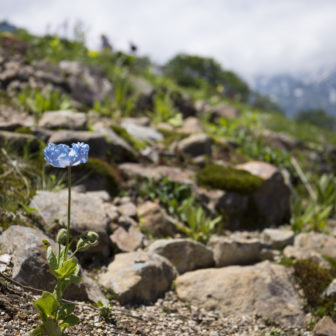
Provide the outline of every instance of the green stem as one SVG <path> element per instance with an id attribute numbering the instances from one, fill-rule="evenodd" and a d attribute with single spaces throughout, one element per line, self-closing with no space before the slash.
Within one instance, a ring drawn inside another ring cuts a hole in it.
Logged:
<path id="1" fill-rule="evenodd" d="M 68 166 L 68 208 L 67 225 L 67 251 L 66 251 L 67 253 L 69 248 L 70 232 L 70 226 L 71 208 L 71 166 Z M 65 259 L 67 259 L 67 254 L 66 252 Z"/>

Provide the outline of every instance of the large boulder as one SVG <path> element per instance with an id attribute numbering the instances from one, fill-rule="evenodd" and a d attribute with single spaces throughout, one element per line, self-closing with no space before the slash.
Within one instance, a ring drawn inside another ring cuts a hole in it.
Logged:
<path id="1" fill-rule="evenodd" d="M 42 117 L 39 122 L 38 126 L 50 129 L 64 129 L 81 130 L 85 130 L 87 127 L 87 123 L 88 119 L 86 113 L 79 112 L 75 112 L 68 110 L 61 111 L 48 111 L 43 113 Z"/>
<path id="2" fill-rule="evenodd" d="M 57 244 L 51 239 L 39 230 L 21 226 L 13 225 L 0 235 L 0 250 L 11 255 L 11 261 L 13 265 L 12 274 L 13 279 L 23 284 L 31 286 L 38 289 L 47 290 L 52 292 L 56 283 L 55 278 L 50 274 L 46 256 L 46 252 L 43 245 L 42 240 L 48 240 L 56 253 L 57 251 Z M 85 301 L 90 300 L 96 302 L 100 300 L 105 300 L 103 295 L 96 283 L 90 278 L 86 272 L 81 271 L 82 280 L 80 284 L 69 287 L 65 294 L 66 298 Z"/>
<path id="3" fill-rule="evenodd" d="M 214 204 L 214 208 L 219 212 L 223 211 L 228 217 L 227 228 L 232 230 L 241 229 L 259 229 L 264 227 L 277 226 L 287 223 L 290 217 L 290 189 L 285 182 L 282 174 L 273 166 L 259 162 L 254 162 L 238 166 L 239 169 L 235 169 L 218 166 L 212 166 L 216 169 L 212 175 L 209 167 L 198 173 L 207 172 L 207 181 L 216 178 L 217 185 L 222 182 L 223 186 L 216 189 L 221 189 L 225 192 L 217 195 L 217 200 L 211 199 Z M 212 188 L 216 188 L 216 184 L 212 180 Z"/>
<path id="4" fill-rule="evenodd" d="M 104 257 L 108 256 L 110 252 L 109 239 L 107 234 L 108 220 L 104 210 L 104 203 L 100 197 L 94 194 L 87 193 L 83 194 L 72 190 L 71 211 L 71 220 L 70 229 L 72 235 L 78 235 L 87 231 L 96 231 L 99 235 L 99 244 L 86 251 L 86 254 L 89 253 L 99 254 Z M 46 225 L 46 229 L 50 230 L 58 226 L 58 225 L 65 226 L 67 222 L 68 198 L 67 190 L 62 190 L 57 192 L 45 191 L 38 191 L 30 203 L 30 207 L 38 209 L 39 213 Z"/>
<path id="5" fill-rule="evenodd" d="M 187 239 L 161 239 L 156 241 L 148 247 L 148 252 L 152 253 L 156 253 L 166 258 L 176 267 L 177 271 L 181 274 L 195 269 L 211 267 L 214 263 L 213 252 L 203 244 Z"/>
<path id="6" fill-rule="evenodd" d="M 260 254 L 262 249 L 262 245 L 260 241 L 256 239 L 248 239 L 231 237 L 219 236 L 213 235 L 208 242 L 208 247 L 212 249 L 214 254 L 214 259 L 217 267 L 221 267 L 231 265 L 243 265 L 255 262 L 260 260 Z"/>
<path id="7" fill-rule="evenodd" d="M 299 326 L 303 324 L 304 316 L 302 309 L 302 302 L 292 282 L 292 278 L 289 269 L 281 265 L 271 264 L 268 260 L 253 266 L 232 266 L 216 269 L 207 269 L 194 271 L 183 274 L 176 279 L 176 291 L 179 298 L 192 304 L 210 309 L 222 310 L 227 316 L 246 315 L 251 316 L 258 315 L 268 320 L 279 323 L 287 327 L 292 326 Z"/>
<path id="8" fill-rule="evenodd" d="M 139 252 L 124 253 L 116 255 L 114 261 L 109 264 L 107 272 L 99 276 L 98 282 L 102 286 L 118 295 L 119 300 L 122 304 L 142 302 L 146 303 L 153 302 L 160 295 L 168 290 L 177 273 L 175 269 L 168 260 L 154 253 L 147 253 L 143 251 L 137 251 Z"/>

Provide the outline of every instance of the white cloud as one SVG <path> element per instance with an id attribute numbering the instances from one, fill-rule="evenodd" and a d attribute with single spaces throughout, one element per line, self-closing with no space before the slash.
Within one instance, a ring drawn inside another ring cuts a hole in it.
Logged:
<path id="1" fill-rule="evenodd" d="M 81 19 L 89 28 L 88 40 L 90 47 L 98 47 L 100 33 L 108 34 L 113 45 L 118 48 L 127 49 L 129 41 L 133 41 L 139 46 L 141 54 L 146 54 L 159 62 L 164 62 L 178 52 L 185 52 L 215 57 L 226 68 L 232 69 L 247 77 L 256 74 L 271 74 L 282 72 L 297 73 L 307 71 L 315 71 L 321 68 L 336 66 L 336 41 L 333 36 L 336 29 L 336 0 L 284 0 L 280 1 L 258 0 L 165 0 L 125 0 L 121 1 L 113 0 L 51 0 L 47 1 L 37 0 L 0 0 L 0 15 L 37 33 L 45 33 L 48 24 L 55 28 L 67 18 L 71 24 Z"/>

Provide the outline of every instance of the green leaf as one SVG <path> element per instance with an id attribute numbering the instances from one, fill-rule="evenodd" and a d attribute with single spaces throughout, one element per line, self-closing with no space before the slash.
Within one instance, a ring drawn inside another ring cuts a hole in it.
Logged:
<path id="1" fill-rule="evenodd" d="M 70 276 L 76 272 L 77 270 L 77 260 L 73 258 L 70 259 L 64 262 L 60 268 L 55 270 L 55 271 L 59 278 L 66 278 Z"/>
<path id="2" fill-rule="evenodd" d="M 74 325 L 78 323 L 79 322 L 79 318 L 77 316 L 73 315 L 70 315 L 66 317 L 63 321 L 63 323 L 61 323 L 60 327 L 62 328 L 66 328 Z"/>
<path id="3" fill-rule="evenodd" d="M 51 246 L 50 245 L 47 249 L 47 258 L 50 269 L 54 271 L 55 270 L 56 270 L 58 266 L 56 257 L 53 251 Z"/>
<path id="4" fill-rule="evenodd" d="M 62 331 L 58 325 L 57 322 L 49 318 L 43 323 L 43 335 L 52 336 L 61 336 L 63 335 Z"/>
<path id="5" fill-rule="evenodd" d="M 44 322 L 46 321 L 48 317 L 53 318 L 55 318 L 57 310 L 60 304 L 59 303 L 51 293 L 44 291 L 41 297 L 33 303 L 33 304 L 35 308 L 40 314 L 41 318 Z"/>
<path id="6" fill-rule="evenodd" d="M 64 303 L 66 304 L 62 304 L 59 310 L 59 314 L 58 318 L 62 320 L 63 320 L 74 311 L 75 307 L 75 305 L 71 303 Z"/>
<path id="7" fill-rule="evenodd" d="M 39 326 L 33 330 L 30 334 L 30 336 L 36 336 L 43 335 L 43 330 L 41 326 Z"/>

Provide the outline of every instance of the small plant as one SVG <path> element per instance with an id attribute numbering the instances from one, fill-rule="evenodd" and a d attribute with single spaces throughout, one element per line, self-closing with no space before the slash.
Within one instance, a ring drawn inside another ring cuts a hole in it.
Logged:
<path id="1" fill-rule="evenodd" d="M 215 231 L 217 224 L 221 221 L 222 217 L 218 215 L 216 218 L 212 219 L 208 217 L 203 209 L 200 205 L 195 205 L 195 199 L 191 198 L 183 203 L 179 209 L 180 218 L 184 224 L 177 224 L 178 229 L 192 239 L 201 242 L 206 243 Z"/>
<path id="2" fill-rule="evenodd" d="M 27 108 L 31 112 L 32 112 L 37 122 L 45 111 L 62 110 L 71 109 L 71 104 L 70 99 L 56 90 L 46 90 L 42 91 L 39 89 L 25 88 L 17 97 L 19 103 Z"/>
<path id="3" fill-rule="evenodd" d="M 79 319 L 73 313 L 76 305 L 69 303 L 64 303 L 62 299 L 64 292 L 70 284 L 78 284 L 80 280 L 79 272 L 80 268 L 77 260 L 75 254 L 98 244 L 98 235 L 94 232 L 86 232 L 81 235 L 77 242 L 75 251 L 69 256 L 70 243 L 70 237 L 71 197 L 71 166 L 75 166 L 87 162 L 88 158 L 89 145 L 82 143 L 76 143 L 70 148 L 66 145 L 62 144 L 58 145 L 50 144 L 44 151 L 46 161 L 54 167 L 61 168 L 68 167 L 68 208 L 67 227 L 60 229 L 55 240 L 58 244 L 58 252 L 55 254 L 51 244 L 46 240 L 43 241 L 47 256 L 50 273 L 55 277 L 57 282 L 53 293 L 44 291 L 39 299 L 33 303 L 34 307 L 40 315 L 42 322 L 30 335 L 35 336 L 41 335 L 48 336 L 65 336 L 65 329 L 78 323 Z"/>

